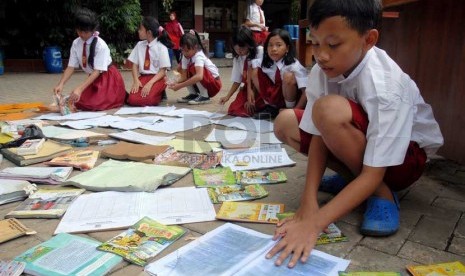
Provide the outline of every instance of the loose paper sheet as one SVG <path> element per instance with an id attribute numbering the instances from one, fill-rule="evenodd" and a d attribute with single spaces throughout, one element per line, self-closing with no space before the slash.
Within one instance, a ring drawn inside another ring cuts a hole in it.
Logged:
<path id="1" fill-rule="evenodd" d="M 258 120 L 250 118 L 242 117 L 235 117 L 233 118 L 217 120 L 216 121 L 212 120 L 212 123 L 225 126 L 227 127 L 240 129 L 254 132 L 258 133 L 262 133 L 273 132 L 273 123 L 269 121 L 265 120 Z"/>
<path id="2" fill-rule="evenodd" d="M 133 142 L 146 144 L 153 145 L 158 145 L 166 142 L 175 138 L 175 136 L 158 136 L 142 134 L 132 131 L 128 130 L 123 132 L 117 133 L 112 133 L 108 135 L 111 137 L 116 138 L 122 140 Z"/>
<path id="3" fill-rule="evenodd" d="M 34 118 L 35 119 L 62 121 L 63 120 L 78 120 L 101 117 L 107 114 L 104 112 L 76 112 L 78 113 L 73 113 L 66 115 L 62 115 L 59 113 L 51 113 L 42 115 Z"/>
<path id="4" fill-rule="evenodd" d="M 199 127 L 205 126 L 211 124 L 210 120 L 204 117 L 188 116 L 190 117 L 186 117 L 162 122 L 154 125 L 143 126 L 140 128 L 147 130 L 165 133 L 171 134 L 192 129 Z"/>
<path id="5" fill-rule="evenodd" d="M 229 148 L 235 144 L 242 144 L 248 141 L 256 141 L 257 145 L 264 144 L 278 144 L 283 143 L 277 139 L 273 132 L 262 133 L 258 133 L 250 131 L 242 130 L 233 130 L 229 129 L 223 130 L 214 128 L 211 132 L 205 139 L 205 141 L 214 142 L 219 142 Z"/>
<path id="6" fill-rule="evenodd" d="M 147 106 L 143 107 L 124 107 L 120 108 L 117 112 L 113 113 L 116 115 L 128 115 L 145 113 L 152 114 L 164 115 L 166 113 L 174 110 L 177 108 L 174 106 Z"/>

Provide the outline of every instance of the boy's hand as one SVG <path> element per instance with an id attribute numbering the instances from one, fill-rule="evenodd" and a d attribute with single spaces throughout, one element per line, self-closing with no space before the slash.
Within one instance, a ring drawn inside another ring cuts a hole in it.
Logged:
<path id="1" fill-rule="evenodd" d="M 297 264 L 299 260 L 302 262 L 306 262 L 310 255 L 311 251 L 314 247 L 318 238 L 320 231 L 316 225 L 312 223 L 312 219 L 302 217 L 296 214 L 295 218 L 287 218 L 277 224 L 277 228 L 273 237 L 273 240 L 281 239 L 267 254 L 265 257 L 269 259 L 279 253 L 275 265 L 279 266 L 291 255 L 292 255 L 287 267 L 292 268 Z"/>

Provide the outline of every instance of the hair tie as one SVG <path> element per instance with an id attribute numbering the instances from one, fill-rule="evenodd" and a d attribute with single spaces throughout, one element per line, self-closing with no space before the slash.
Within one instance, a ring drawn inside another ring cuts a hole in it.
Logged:
<path id="1" fill-rule="evenodd" d="M 94 37 L 98 37 L 99 36 L 99 32 L 97 31 L 96 31 L 91 35 Z"/>
<path id="2" fill-rule="evenodd" d="M 195 31 L 192 29 L 190 29 L 189 32 L 190 34 L 195 35 Z"/>

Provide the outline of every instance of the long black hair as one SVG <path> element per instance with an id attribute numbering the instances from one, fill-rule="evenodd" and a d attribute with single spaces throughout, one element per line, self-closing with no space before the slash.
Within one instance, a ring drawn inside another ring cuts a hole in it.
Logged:
<path id="1" fill-rule="evenodd" d="M 185 46 L 189 49 L 195 49 L 199 50 L 201 49 L 205 54 L 205 50 L 201 42 L 200 36 L 199 35 L 195 30 L 191 29 L 182 36 L 180 40 L 180 47 L 184 47 Z"/>
<path id="2" fill-rule="evenodd" d="M 75 16 L 75 21 L 74 25 L 77 30 L 84 31 L 96 32 L 99 26 L 97 15 L 92 11 L 86 8 L 81 8 L 76 11 Z M 95 35 L 90 45 L 88 60 L 88 64 L 93 68 L 94 64 L 95 49 L 98 38 Z"/>
<path id="3" fill-rule="evenodd" d="M 141 23 L 143 27 L 147 30 L 151 32 L 154 38 L 158 38 L 158 42 L 159 41 L 168 48 L 172 48 L 174 46 L 166 31 L 159 23 L 157 19 L 151 16 L 145 16 Z"/>
<path id="4" fill-rule="evenodd" d="M 289 65 L 295 62 L 296 60 L 296 54 L 294 46 L 291 40 L 291 38 L 289 32 L 283 29 L 275 29 L 268 35 L 264 44 L 264 50 L 262 63 L 262 67 L 265 67 L 270 68 L 274 63 L 274 62 L 269 56 L 267 50 L 270 38 L 277 35 L 284 41 L 289 50 L 288 51 L 283 58 L 284 63 L 285 65 Z"/>
<path id="5" fill-rule="evenodd" d="M 233 47 L 232 52 L 234 57 L 238 57 L 238 54 L 234 51 L 234 46 L 237 45 L 240 47 L 247 47 L 249 51 L 248 52 L 247 59 L 253 59 L 256 57 L 257 51 L 257 46 L 255 41 L 253 38 L 253 34 L 251 30 L 247 27 L 243 26 L 238 29 L 238 31 L 233 34 L 232 39 L 232 43 Z"/>

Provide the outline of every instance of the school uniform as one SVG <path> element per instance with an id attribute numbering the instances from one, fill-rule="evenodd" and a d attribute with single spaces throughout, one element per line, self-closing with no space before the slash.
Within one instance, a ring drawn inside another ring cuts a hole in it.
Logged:
<path id="1" fill-rule="evenodd" d="M 295 59 L 294 63 L 287 65 L 284 64 L 283 59 L 276 62 L 268 68 L 266 67 L 262 67 L 262 59 L 256 59 L 252 61 L 252 67 L 258 69 L 259 92 L 261 97 L 265 102 L 267 104 L 277 108 L 286 108 L 282 88 L 282 81 L 284 74 L 289 72 L 294 74 L 297 84 L 298 89 L 306 88 L 307 84 L 307 69 L 301 65 L 299 61 Z"/>
<path id="2" fill-rule="evenodd" d="M 255 24 L 259 24 L 263 26 L 265 26 L 266 25 L 265 16 L 263 11 L 260 6 L 255 3 L 253 3 L 249 6 L 248 10 L 247 17 L 248 20 Z M 269 33 L 268 31 L 263 31 L 261 28 L 253 26 L 255 27 L 250 27 L 253 33 L 253 37 L 257 44 L 258 45 L 263 45 Z"/>
<path id="3" fill-rule="evenodd" d="M 78 102 L 74 103 L 76 107 L 81 110 L 105 110 L 119 107 L 124 104 L 126 93 L 123 79 L 120 73 L 114 65 L 113 66 L 109 48 L 105 41 L 99 37 L 92 37 L 85 42 L 80 38 L 76 38 L 73 42 L 70 50 L 70 54 L 68 66 L 76 68 L 81 67 L 84 72 L 90 74 L 95 70 L 101 71 L 99 77 L 83 91 Z M 97 39 L 95 50 L 94 61 L 93 66 L 87 62 L 89 60 L 90 46 L 94 38 Z"/>
<path id="4" fill-rule="evenodd" d="M 414 81 L 381 49 L 374 47 L 369 50 L 364 58 L 348 77 L 340 76 L 333 78 L 328 78 L 317 64 L 313 67 L 308 80 L 309 85 L 306 91 L 308 101 L 300 122 L 300 129 L 311 135 L 320 135 L 311 118 L 313 102 L 323 96 L 331 94 L 340 95 L 348 99 L 353 111 L 357 110 L 353 115 L 360 123 L 353 124 L 359 129 L 366 134 L 367 142 L 362 164 L 373 167 L 388 167 L 384 180 L 392 189 L 397 190 L 403 189 L 418 179 L 423 171 L 427 154 L 434 154 L 443 143 L 443 138 L 438 124 L 434 118 L 431 106 L 425 103 Z"/>
<path id="5" fill-rule="evenodd" d="M 238 56 L 233 59 L 233 65 L 231 77 L 231 83 L 241 83 L 241 86 L 235 98 L 231 103 L 228 109 L 228 114 L 235 116 L 248 117 L 254 115 L 245 108 L 245 104 L 248 100 L 247 87 L 247 72 L 253 61 L 247 59 L 247 56 Z M 255 110 L 261 110 L 266 106 L 263 100 L 258 93 L 255 97 Z M 259 46 L 257 49 L 257 58 L 262 58 L 263 52 L 263 47 Z"/>
<path id="6" fill-rule="evenodd" d="M 171 68 L 171 63 L 167 47 L 156 39 L 149 43 L 147 40 L 139 41 L 134 48 L 128 58 L 132 62 L 138 65 L 138 69 L 140 74 L 139 79 L 143 87 L 148 82 L 163 68 Z M 163 93 L 167 87 L 165 80 L 162 78 L 153 84 L 149 93 L 146 97 L 142 97 L 141 93 L 142 87 L 140 87 L 137 93 L 129 93 L 127 100 L 127 104 L 134 106 L 153 106 L 157 105 L 161 102 Z"/>
<path id="7" fill-rule="evenodd" d="M 215 64 L 211 60 L 206 57 L 204 53 L 200 50 L 193 56 L 188 60 L 184 55 L 181 60 L 181 68 L 187 71 L 187 77 L 189 78 L 193 76 L 196 72 L 195 67 L 200 67 L 204 68 L 203 75 L 203 79 L 195 85 L 200 92 L 200 95 L 206 97 L 213 97 L 221 90 L 222 84 L 220 78 L 219 71 Z M 189 94 L 197 94 L 196 90 L 192 85 L 187 87 Z"/>

